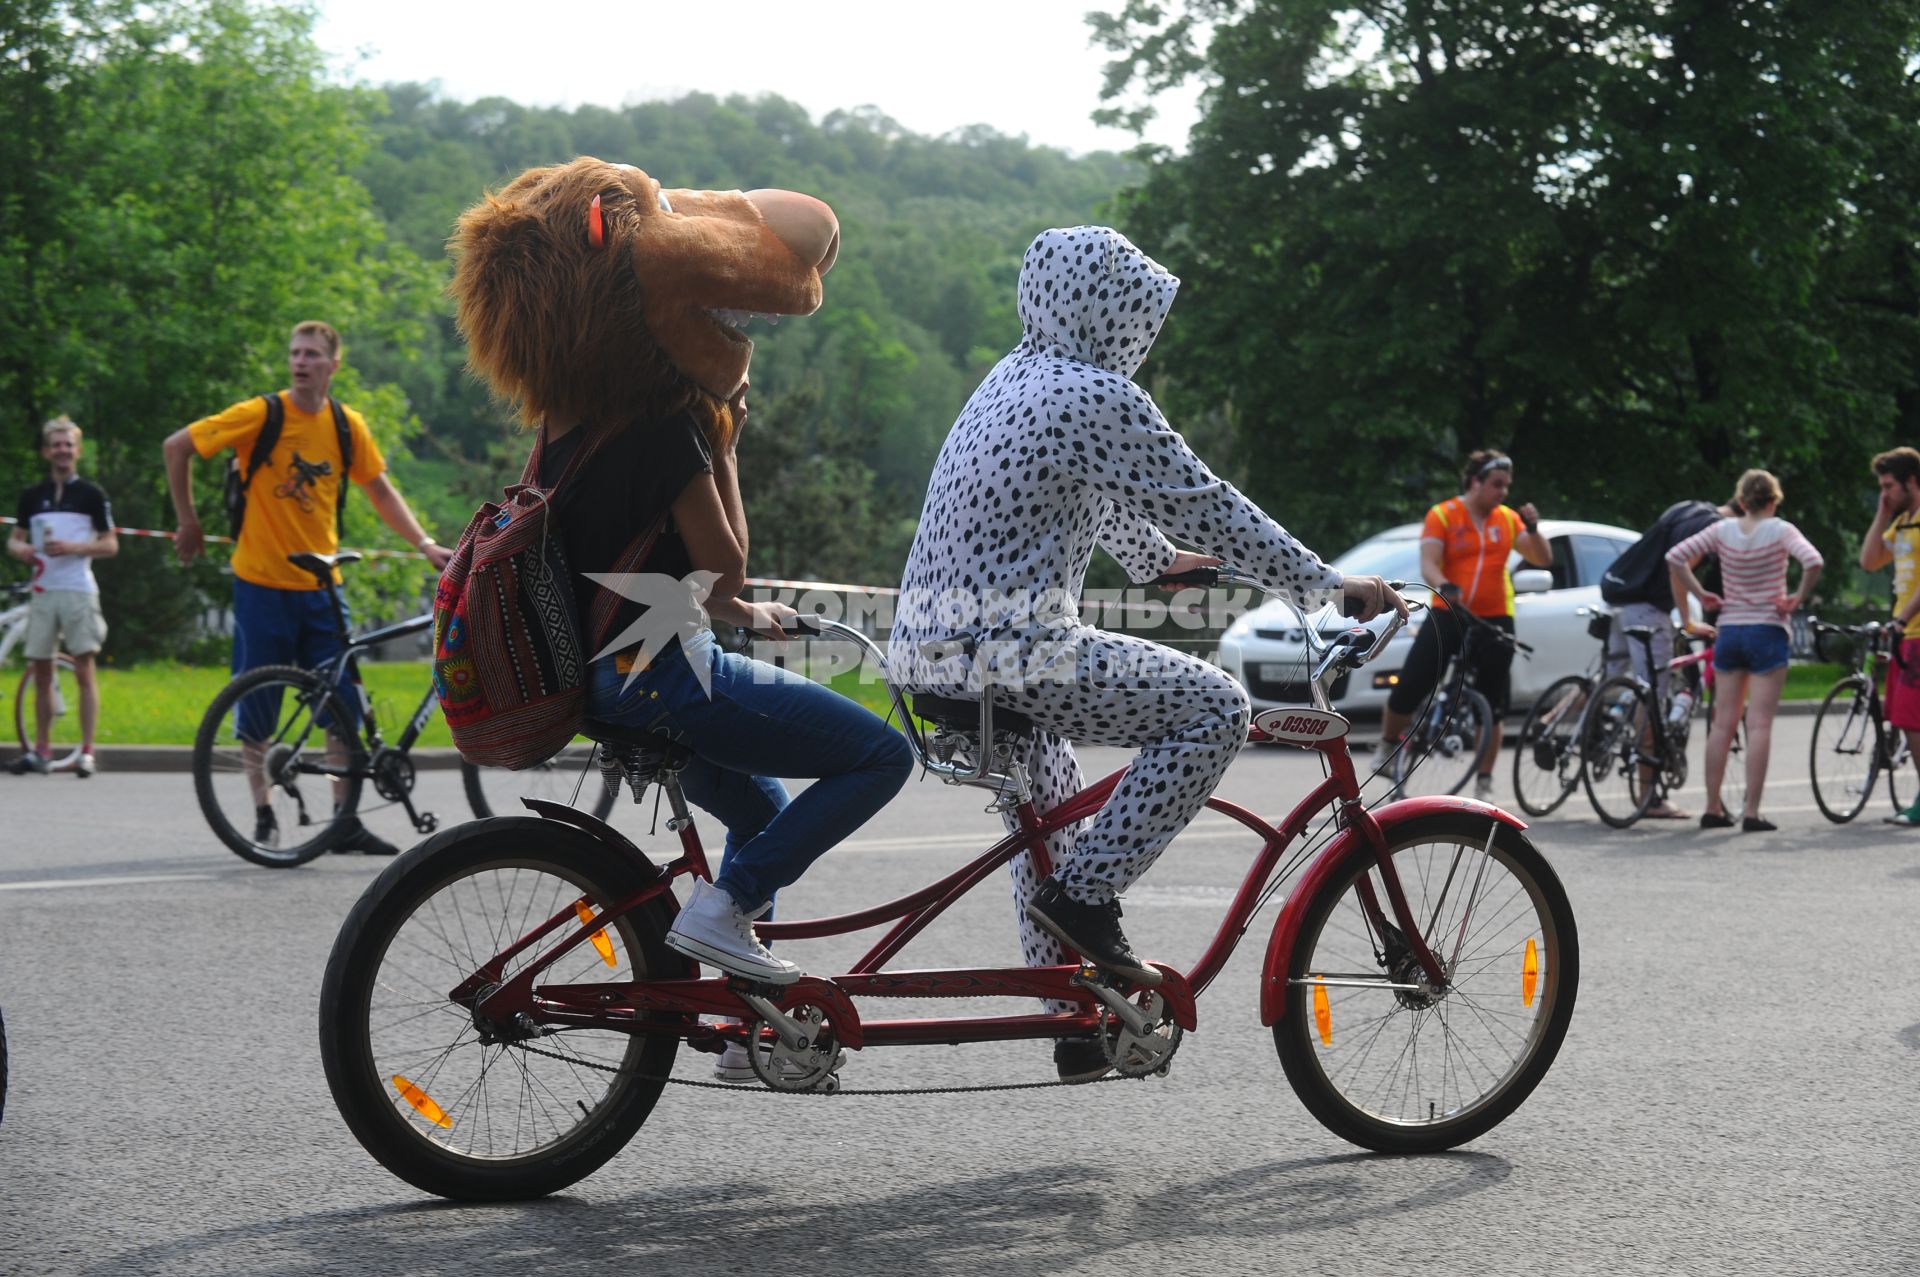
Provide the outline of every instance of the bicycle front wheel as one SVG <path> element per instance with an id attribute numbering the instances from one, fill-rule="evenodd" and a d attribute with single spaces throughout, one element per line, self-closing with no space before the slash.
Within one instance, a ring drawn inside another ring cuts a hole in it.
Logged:
<path id="1" fill-rule="evenodd" d="M 630 1140 L 655 1107 L 680 1042 L 677 1036 L 594 1029 L 564 1029 L 541 1036 L 504 1035 L 448 994 L 539 925 L 584 903 L 597 915 L 645 886 L 642 867 L 579 830 L 530 816 L 493 818 L 444 831 L 390 865 L 354 906 L 333 948 L 319 997 L 322 1062 L 336 1104 L 356 1138 L 389 1171 L 426 1192 L 458 1200 L 512 1200 L 539 1196 L 562 1189 L 598 1169 Z M 664 945 L 669 903 L 663 898 L 626 914 L 544 970 L 541 984 L 609 983 L 687 976 L 687 962 Z M 498 965 L 493 982 L 507 982 L 551 945 L 540 942 Z"/>
<path id="2" fill-rule="evenodd" d="M 1488 700 L 1479 692 L 1468 687 L 1449 698 L 1443 706 L 1432 707 L 1416 721 L 1392 756 L 1392 774 L 1396 793 L 1405 797 L 1459 794 L 1470 782 L 1490 741 L 1492 714 Z"/>
<path id="3" fill-rule="evenodd" d="M 197 730 L 192 761 L 196 797 L 214 833 L 228 848 L 249 861 L 268 867 L 293 867 L 329 850 L 343 818 L 357 811 L 365 756 L 353 734 L 355 719 L 335 688 L 310 672 L 289 666 L 264 666 L 242 673 L 216 695 Z"/>
<path id="4" fill-rule="evenodd" d="M 1369 879 L 1374 900 L 1388 900 L 1373 850 L 1359 844 L 1306 904 L 1302 927 L 1289 959 L 1284 1014 L 1274 1026 L 1275 1046 L 1289 1082 L 1309 1111 L 1332 1132 L 1356 1144 L 1382 1152 L 1432 1152 L 1454 1147 L 1489 1131 L 1518 1107 L 1546 1076 L 1568 1028 L 1578 983 L 1578 940 L 1571 906 L 1552 868 L 1519 829 L 1469 812 L 1446 812 L 1387 830 L 1390 859 L 1428 946 L 1448 974 L 1443 986 L 1434 989 L 1390 925 L 1384 932 L 1363 903 L 1359 885 Z"/>
<path id="5" fill-rule="evenodd" d="M 1582 776 L 1591 805 L 1603 821 L 1614 828 L 1628 828 L 1646 812 L 1658 790 L 1661 767 L 1656 744 L 1653 705 L 1644 687 L 1629 675 L 1617 675 L 1602 682 L 1595 691 L 1581 730 Z"/>
<path id="6" fill-rule="evenodd" d="M 53 660 L 53 674 L 46 697 L 50 727 L 49 748 L 45 756 L 54 770 L 70 767 L 77 759 L 82 747 L 79 692 L 73 657 L 61 651 Z M 14 705 L 14 731 L 22 753 L 37 752 L 38 720 L 41 698 L 31 662 L 18 683 Z"/>
<path id="7" fill-rule="evenodd" d="M 1863 810 L 1875 787 L 1883 754 L 1880 723 L 1872 712 L 1870 691 L 1864 678 L 1845 678 L 1830 690 L 1816 715 L 1810 747 L 1810 769 L 1814 794 L 1821 812 L 1833 823 L 1848 823 Z"/>
<path id="8" fill-rule="evenodd" d="M 614 806 L 615 793 L 609 789 L 596 767 L 588 769 L 595 748 L 591 742 L 573 744 L 545 763 L 518 771 L 492 767 L 480 767 L 463 760 L 461 766 L 463 785 L 475 818 L 526 813 L 521 798 L 528 797 L 571 806 L 577 804 L 591 811 L 595 817 L 605 821 Z"/>
<path id="9" fill-rule="evenodd" d="M 1532 707 L 1522 727 L 1515 753 L 1513 779 L 1517 800 L 1522 810 L 1533 817 L 1544 817 L 1559 807 L 1580 783 L 1579 732 L 1582 716 L 1593 692 L 1593 682 L 1583 675 L 1568 675 L 1551 684 Z"/>

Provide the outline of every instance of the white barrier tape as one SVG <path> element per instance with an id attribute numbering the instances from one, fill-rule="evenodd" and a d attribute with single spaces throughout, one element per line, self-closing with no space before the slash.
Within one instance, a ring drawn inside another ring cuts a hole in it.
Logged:
<path id="1" fill-rule="evenodd" d="M 744 585 L 780 590 L 808 591 L 817 590 L 838 593 L 898 597 L 901 593 L 899 588 L 805 580 L 789 580 L 769 578 L 746 578 Z M 1164 615 L 1177 614 L 1197 615 L 1203 610 L 1196 606 L 1177 609 L 1167 604 L 1139 604 L 1110 600 L 1082 600 L 1082 605 L 1102 612 L 1150 612 Z M 342 547 L 342 551 L 357 553 L 369 558 L 390 558 L 426 561 L 427 556 L 421 552 L 371 548 Z M 118 535 L 173 540 L 177 535 L 171 531 L 123 527 L 114 527 Z M 233 538 L 221 535 L 208 535 L 203 538 L 208 543 L 233 545 Z M 11 525 L 18 523 L 14 517 L 0 516 L 0 524 Z"/>

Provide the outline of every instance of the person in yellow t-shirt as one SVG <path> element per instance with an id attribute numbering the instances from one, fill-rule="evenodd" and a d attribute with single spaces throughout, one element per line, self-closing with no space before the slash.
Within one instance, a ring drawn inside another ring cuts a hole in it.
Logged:
<path id="1" fill-rule="evenodd" d="M 310 669 L 334 656 L 339 647 L 332 604 L 320 580 L 287 560 L 299 552 L 333 553 L 338 549 L 337 504 L 341 483 L 358 483 L 386 525 L 424 553 L 438 572 L 452 555 L 427 535 L 385 472 L 385 463 L 360 413 L 343 409 L 350 430 L 351 472 L 347 474 L 329 392 L 340 363 L 341 341 L 332 325 L 308 320 L 293 328 L 287 351 L 291 386 L 278 392 L 284 422 L 269 457 L 248 483 L 246 513 L 233 556 L 235 637 L 231 664 L 234 674 L 266 664 L 291 664 Z M 256 396 L 174 432 L 163 445 L 169 487 L 179 521 L 174 550 L 182 563 L 191 562 L 204 548 L 204 535 L 192 499 L 191 462 L 233 448 L 244 471 L 268 415 L 265 399 Z M 264 775 L 256 764 L 248 769 L 258 811 L 257 841 L 271 845 L 277 838 Z M 355 817 L 336 848 L 390 855 L 397 849 L 363 828 Z M 243 713 L 238 728 L 245 752 L 248 726 Z"/>
<path id="2" fill-rule="evenodd" d="M 1403 737 L 1437 681 L 1446 657 L 1461 646 L 1466 624 L 1448 613 L 1457 606 L 1512 634 L 1515 596 L 1507 567 L 1508 555 L 1516 550 L 1526 562 L 1542 568 L 1552 565 L 1552 547 L 1537 527 L 1539 516 L 1531 502 L 1516 510 L 1504 504 L 1512 484 L 1513 462 L 1498 451 L 1480 450 L 1469 456 L 1462 474 L 1462 494 L 1432 506 L 1426 515 L 1421 538 L 1421 571 L 1426 583 L 1438 592 L 1426 623 L 1421 627 L 1385 711 L 1382 732 L 1389 747 Z M 1498 758 L 1513 649 L 1504 644 L 1467 642 L 1472 684 L 1486 696 L 1493 710 L 1492 738 L 1480 762 L 1475 796 L 1489 799 L 1493 786 L 1491 770 Z"/>
<path id="3" fill-rule="evenodd" d="M 1861 568 L 1872 572 L 1892 563 L 1894 569 L 1892 619 L 1902 630 L 1896 649 L 1896 659 L 1889 664 L 1883 704 L 1887 724 L 1904 732 L 1916 766 L 1920 770 L 1920 452 L 1911 447 L 1899 447 L 1877 455 L 1871 463 L 1881 490 L 1876 515 L 1863 540 L 1859 558 Z M 1920 799 L 1907 809 L 1884 820 L 1898 826 L 1920 826 Z"/>

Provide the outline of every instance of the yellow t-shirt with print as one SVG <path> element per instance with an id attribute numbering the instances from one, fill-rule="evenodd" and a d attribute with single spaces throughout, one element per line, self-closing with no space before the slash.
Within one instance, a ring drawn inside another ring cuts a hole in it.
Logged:
<path id="1" fill-rule="evenodd" d="M 248 487 L 246 513 L 231 563 L 235 576 L 252 584 L 276 589 L 313 590 L 321 588 L 313 575 L 288 563 L 288 555 L 301 552 L 334 553 L 338 548 L 336 505 L 343 463 L 331 409 L 324 403 L 316 415 L 301 410 L 287 392 L 280 392 L 284 421 L 273 450 Z M 200 456 L 208 458 L 233 448 L 244 472 L 266 418 L 267 405 L 256 396 L 189 425 L 189 435 Z M 346 407 L 353 451 L 352 482 L 367 483 L 384 473 L 385 463 L 361 414 Z"/>
<path id="2" fill-rule="evenodd" d="M 1912 602 L 1916 589 L 1920 589 L 1920 522 L 1904 521 L 1895 524 L 1882 534 L 1893 556 L 1893 612 L 1896 616 Z M 1903 637 L 1920 637 L 1920 615 L 1905 623 Z"/>

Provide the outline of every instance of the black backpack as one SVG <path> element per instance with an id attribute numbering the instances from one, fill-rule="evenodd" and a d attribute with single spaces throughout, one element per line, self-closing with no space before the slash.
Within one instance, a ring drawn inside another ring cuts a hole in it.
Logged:
<path id="1" fill-rule="evenodd" d="M 1602 575 L 1600 590 L 1602 600 L 1613 606 L 1642 603 L 1673 605 L 1668 579 L 1666 555 L 1671 548 L 1716 520 L 1720 515 L 1711 503 L 1696 500 L 1680 502 L 1670 507 L 1634 543 L 1618 556 Z"/>
<path id="2" fill-rule="evenodd" d="M 239 538 L 246 510 L 247 491 L 256 473 L 266 464 L 282 430 L 284 419 L 284 406 L 279 394 L 261 395 L 266 404 L 266 418 L 253 446 L 243 475 L 237 455 L 230 459 L 225 479 L 223 498 L 232 538 Z M 353 457 L 351 430 L 345 411 L 338 401 L 329 396 L 328 403 L 333 419 L 342 462 L 336 497 L 336 536 L 342 526 Z"/>

